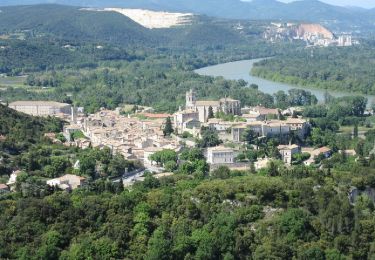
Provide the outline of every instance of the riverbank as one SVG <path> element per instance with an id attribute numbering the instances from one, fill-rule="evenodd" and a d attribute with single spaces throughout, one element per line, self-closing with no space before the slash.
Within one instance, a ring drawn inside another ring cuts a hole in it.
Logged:
<path id="1" fill-rule="evenodd" d="M 244 80 L 250 84 L 254 84 L 258 85 L 260 91 L 272 95 L 281 90 L 286 92 L 291 89 L 303 89 L 309 91 L 317 97 L 320 102 L 324 102 L 324 97 L 327 92 L 334 97 L 351 96 L 353 95 L 353 93 L 341 91 L 329 90 L 314 88 L 303 86 L 298 86 L 291 84 L 276 82 L 251 75 L 250 72 L 253 68 L 255 63 L 265 59 L 253 59 L 251 60 L 245 60 L 226 63 L 210 66 L 195 70 L 197 74 L 204 76 L 223 77 L 224 79 L 233 80 Z M 367 95 L 363 95 L 369 100 L 369 104 L 375 103 L 375 96 Z"/>

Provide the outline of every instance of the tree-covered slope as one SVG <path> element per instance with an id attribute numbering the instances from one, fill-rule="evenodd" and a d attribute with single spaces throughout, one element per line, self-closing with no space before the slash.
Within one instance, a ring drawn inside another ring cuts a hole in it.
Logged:
<path id="1" fill-rule="evenodd" d="M 71 44 L 85 44 L 89 43 L 98 44 L 110 44 L 122 46 L 138 47 L 142 46 L 153 47 L 179 46 L 204 45 L 216 45 L 243 44 L 247 38 L 238 31 L 233 28 L 236 21 L 226 20 L 219 20 L 212 18 L 201 16 L 196 16 L 193 20 L 191 25 L 181 26 L 176 28 L 151 30 L 142 26 L 125 16 L 116 12 L 112 12 L 92 10 L 84 10 L 77 7 L 57 5 L 35 5 L 31 6 L 13 6 L 1 8 L 0 19 L 0 34 L 12 37 L 17 37 L 20 33 L 25 35 L 26 39 L 45 37 L 56 39 Z M 260 28 L 259 23 L 253 23 Z"/>
<path id="2" fill-rule="evenodd" d="M 0 19 L 0 32 L 4 33 L 18 31 L 32 31 L 34 34 L 49 35 L 68 41 L 88 41 L 100 43 L 109 42 L 125 45 L 153 43 L 157 37 L 149 30 L 141 26 L 125 16 L 114 12 L 101 12 L 82 10 L 76 7 L 53 5 L 36 5 L 34 6 L 27 6 L 7 7 L 1 8 Z"/>
<path id="3" fill-rule="evenodd" d="M 375 69 L 374 71 L 375 57 L 373 47 L 365 47 L 337 48 L 325 48 L 309 50 L 302 50 L 278 56 L 274 58 L 265 60 L 255 64 L 251 74 L 275 81 L 279 81 L 299 85 L 316 87 L 326 89 L 344 90 L 348 92 L 358 92 L 366 94 L 375 94 Z"/>
<path id="4" fill-rule="evenodd" d="M 31 146 L 42 142 L 44 133 L 51 132 L 59 132 L 62 128 L 62 123 L 60 120 L 53 118 L 40 118 L 29 116 L 25 114 L 17 112 L 14 110 L 0 104 L 0 133 L 5 139 L 0 142 L 0 153 L 4 152 L 12 154 L 17 154 L 25 151 Z"/>

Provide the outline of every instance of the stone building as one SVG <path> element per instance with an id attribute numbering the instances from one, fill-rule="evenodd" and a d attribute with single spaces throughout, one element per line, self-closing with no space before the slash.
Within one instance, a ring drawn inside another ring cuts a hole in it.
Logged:
<path id="1" fill-rule="evenodd" d="M 26 114 L 34 116 L 50 116 L 57 115 L 61 114 L 70 115 L 72 111 L 72 108 L 70 104 L 61 103 L 52 101 L 17 101 L 9 104 L 9 108 L 13 109 Z"/>
<path id="2" fill-rule="evenodd" d="M 299 146 L 294 144 L 292 145 L 282 145 L 278 146 L 278 149 L 281 155 L 282 159 L 284 163 L 290 165 L 292 164 L 293 156 L 294 154 L 298 154 L 301 151 Z"/>
<path id="3" fill-rule="evenodd" d="M 49 180 L 45 183 L 48 183 L 46 184 L 52 187 L 57 186 L 61 189 L 66 190 L 73 190 L 83 186 L 84 185 L 86 180 L 84 177 L 68 174 L 61 177 Z"/>
<path id="4" fill-rule="evenodd" d="M 174 128 L 178 133 L 182 133 L 187 130 L 187 128 L 189 124 L 192 120 L 195 121 L 199 121 L 199 114 L 198 112 L 194 110 L 188 109 L 189 110 L 179 111 L 174 114 Z"/>
<path id="5" fill-rule="evenodd" d="M 207 149 L 207 162 L 210 164 L 233 164 L 235 155 L 234 154 L 234 150 L 230 148 L 227 148 L 223 146 L 219 146 L 215 147 L 212 147 Z"/>
<path id="6" fill-rule="evenodd" d="M 186 93 L 186 109 L 196 111 L 198 112 L 199 121 L 203 123 L 207 122 L 209 115 L 209 111 L 211 107 L 213 112 L 213 113 L 222 112 L 226 114 L 241 115 L 241 103 L 239 100 L 235 100 L 230 98 L 223 98 L 217 101 L 198 101 L 196 93 L 194 90 L 191 90 Z"/>

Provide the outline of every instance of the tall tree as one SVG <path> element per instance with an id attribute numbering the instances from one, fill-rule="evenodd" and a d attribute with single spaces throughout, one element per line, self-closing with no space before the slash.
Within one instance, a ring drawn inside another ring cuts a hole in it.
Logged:
<path id="1" fill-rule="evenodd" d="M 208 119 L 214 118 L 215 117 L 214 114 L 212 106 L 209 106 L 208 111 Z"/>
<path id="2" fill-rule="evenodd" d="M 163 130 L 164 136 L 169 136 L 174 132 L 172 124 L 171 119 L 169 116 L 166 120 L 165 126 Z"/>

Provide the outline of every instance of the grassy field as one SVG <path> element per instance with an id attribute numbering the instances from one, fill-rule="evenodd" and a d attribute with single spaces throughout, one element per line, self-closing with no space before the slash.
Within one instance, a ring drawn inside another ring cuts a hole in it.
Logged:
<path id="1" fill-rule="evenodd" d="M 47 88 L 37 87 L 33 86 L 25 85 L 26 79 L 27 76 L 21 76 L 11 77 L 7 76 L 3 77 L 0 76 L 0 88 L 1 90 L 6 91 L 6 88 L 10 87 L 15 88 L 21 88 L 29 90 L 27 91 L 38 92 L 44 92 L 53 91 L 53 89 L 51 88 Z"/>
<path id="2" fill-rule="evenodd" d="M 358 133 L 360 137 L 364 137 L 365 133 L 366 133 L 370 130 L 374 129 L 375 127 L 375 117 L 373 116 L 374 117 L 370 117 L 368 121 L 371 122 L 371 127 L 361 126 L 358 127 Z M 341 126 L 339 130 L 339 133 L 344 134 L 353 134 L 354 128 L 354 126 Z"/>
<path id="3" fill-rule="evenodd" d="M 16 77 L 0 77 L 0 84 L 1 86 L 10 87 L 21 87 L 23 88 L 28 86 L 24 85 L 25 81 L 26 81 L 26 77 L 24 76 L 20 76 Z"/>

